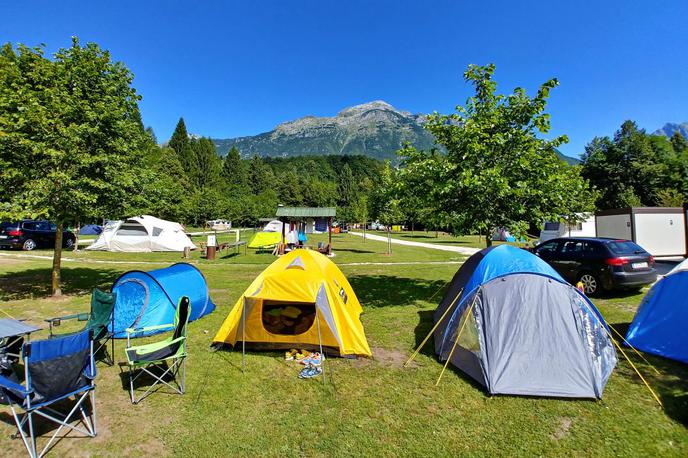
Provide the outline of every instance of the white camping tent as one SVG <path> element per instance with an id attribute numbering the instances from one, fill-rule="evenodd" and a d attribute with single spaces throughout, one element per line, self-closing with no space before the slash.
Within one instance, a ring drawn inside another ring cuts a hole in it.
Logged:
<path id="1" fill-rule="evenodd" d="M 291 225 L 287 224 L 284 228 L 285 234 L 285 242 L 292 244 L 298 244 L 298 234 L 296 230 L 290 229 Z M 282 233 L 282 226 L 286 224 L 278 220 L 273 220 L 264 226 L 263 232 L 275 232 Z"/>
<path id="2" fill-rule="evenodd" d="M 109 221 L 96 241 L 85 249 L 124 252 L 180 251 L 182 251 L 187 247 L 191 249 L 196 248 L 184 231 L 183 227 L 179 223 L 167 221 L 147 215 L 142 215 L 122 221 Z"/>

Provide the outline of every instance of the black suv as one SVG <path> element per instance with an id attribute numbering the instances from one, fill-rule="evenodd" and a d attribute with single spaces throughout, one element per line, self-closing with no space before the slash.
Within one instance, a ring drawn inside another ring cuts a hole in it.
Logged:
<path id="1" fill-rule="evenodd" d="M 48 248 L 53 248 L 55 244 L 56 225 L 48 221 L 32 220 L 24 220 L 19 222 L 4 222 L 0 223 L 0 248 L 18 248 L 28 251 L 41 247 Z M 73 247 L 76 239 L 75 235 L 70 231 L 63 231 L 63 247 L 68 248 Z"/>
<path id="2" fill-rule="evenodd" d="M 572 237 L 554 239 L 541 243 L 532 249 L 533 253 L 547 262 L 565 279 L 574 285 L 579 282 L 583 284 L 586 294 L 593 295 L 608 290 L 623 288 L 631 288 L 636 289 L 655 282 L 657 275 L 654 258 L 644 249 L 632 241 L 603 238 Z"/>

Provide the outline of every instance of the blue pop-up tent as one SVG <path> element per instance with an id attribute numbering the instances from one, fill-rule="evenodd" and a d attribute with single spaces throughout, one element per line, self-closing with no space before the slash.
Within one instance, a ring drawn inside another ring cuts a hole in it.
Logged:
<path id="1" fill-rule="evenodd" d="M 98 235 L 102 233 L 103 229 L 103 227 L 98 225 L 93 224 L 89 224 L 84 226 L 79 230 L 79 234 L 82 235 Z"/>
<path id="2" fill-rule="evenodd" d="M 436 325 L 434 333 L 435 350 L 441 361 L 447 360 L 485 387 L 489 393 L 540 396 L 600 398 L 616 362 L 616 353 L 603 319 L 589 299 L 568 283 L 544 261 L 527 251 L 508 245 L 486 248 L 471 256 L 455 275 L 434 315 Z"/>
<path id="3" fill-rule="evenodd" d="M 141 271 L 130 271 L 123 274 L 114 282 L 112 290 L 116 295 L 116 301 L 114 309 L 114 328 L 115 338 L 126 338 L 126 329 L 133 327 L 146 327 L 173 323 L 176 309 L 179 300 L 183 295 L 189 297 L 191 306 L 190 322 L 198 319 L 214 311 L 215 305 L 211 300 L 206 280 L 201 272 L 195 267 L 186 263 L 178 263 L 168 267 L 147 272 Z M 155 333 L 139 333 L 136 337 L 153 334 Z"/>
<path id="4" fill-rule="evenodd" d="M 688 363 L 688 338 L 686 338 L 686 329 L 688 329 L 688 260 L 685 260 L 651 288 L 643 299 L 629 328 L 626 339 L 634 347 L 645 352 Z"/>

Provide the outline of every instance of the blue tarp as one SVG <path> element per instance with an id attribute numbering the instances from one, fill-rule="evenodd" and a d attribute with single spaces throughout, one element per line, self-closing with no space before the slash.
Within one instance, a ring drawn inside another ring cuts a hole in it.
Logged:
<path id="1" fill-rule="evenodd" d="M 178 263 L 166 268 L 149 271 L 131 271 L 124 274 L 117 279 L 113 285 L 112 290 L 116 295 L 116 303 L 114 309 L 114 330 L 116 338 L 126 338 L 126 327 L 146 327 L 173 323 L 176 307 L 181 296 L 189 296 L 191 307 L 190 321 L 194 321 L 214 311 L 215 306 L 210 297 L 207 283 L 202 273 L 192 265 L 184 263 Z M 136 335 L 150 335 L 156 332 Z"/>
<path id="2" fill-rule="evenodd" d="M 640 350 L 657 355 L 688 363 L 688 338 L 686 338 L 686 330 L 688 326 L 688 271 L 683 270 L 668 275 L 656 283 L 643 299 L 629 328 L 626 339 L 631 345 Z"/>
<path id="3" fill-rule="evenodd" d="M 93 224 L 82 226 L 79 232 L 80 235 L 98 235 L 102 233 L 103 229 L 101 226 Z"/>

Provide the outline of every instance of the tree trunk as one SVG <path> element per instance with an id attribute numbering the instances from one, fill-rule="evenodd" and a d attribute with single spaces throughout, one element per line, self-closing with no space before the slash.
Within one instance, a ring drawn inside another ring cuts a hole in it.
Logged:
<path id="1" fill-rule="evenodd" d="M 363 226 L 363 243 L 365 243 L 366 239 L 366 229 L 367 223 L 364 219 Z"/>
<path id="2" fill-rule="evenodd" d="M 388 243 L 388 247 L 387 254 L 390 255 L 392 254 L 392 250 L 391 245 L 392 245 L 391 238 L 391 226 L 387 226 Z"/>
<path id="3" fill-rule="evenodd" d="M 54 257 L 53 258 L 51 280 L 51 290 L 52 296 L 57 297 L 62 295 L 60 285 L 60 278 L 61 258 L 63 234 L 63 221 L 59 221 L 55 224 L 57 225 L 55 237 Z"/>
<path id="4" fill-rule="evenodd" d="M 73 251 L 76 252 L 78 251 L 79 240 L 80 228 L 81 228 L 80 223 L 77 223 L 75 234 L 75 242 L 73 247 Z"/>
<path id="5" fill-rule="evenodd" d="M 491 247 L 492 245 L 492 239 L 490 235 L 488 234 L 485 235 L 486 247 Z"/>

